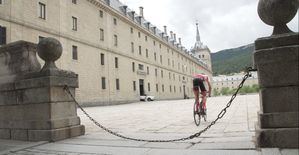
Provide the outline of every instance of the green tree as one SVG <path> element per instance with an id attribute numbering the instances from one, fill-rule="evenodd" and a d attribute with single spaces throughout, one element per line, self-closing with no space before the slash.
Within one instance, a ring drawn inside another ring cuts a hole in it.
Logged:
<path id="1" fill-rule="evenodd" d="M 220 92 L 222 95 L 229 95 L 229 93 L 230 91 L 228 87 L 223 87 Z"/>
<path id="2" fill-rule="evenodd" d="M 219 96 L 220 94 L 220 92 L 216 89 L 214 87 L 213 92 L 214 96 Z"/>

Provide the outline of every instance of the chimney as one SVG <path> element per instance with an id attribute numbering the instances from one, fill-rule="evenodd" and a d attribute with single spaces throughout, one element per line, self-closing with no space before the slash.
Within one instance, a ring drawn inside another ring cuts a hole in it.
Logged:
<path id="1" fill-rule="evenodd" d="M 174 39 L 173 36 L 173 32 L 171 30 L 170 32 L 170 39 Z"/>
<path id="2" fill-rule="evenodd" d="M 127 15 L 127 6 L 125 5 L 120 7 L 124 14 Z"/>
<path id="3" fill-rule="evenodd" d="M 109 7 L 110 5 L 110 0 L 105 0 L 106 3 Z"/>
<path id="4" fill-rule="evenodd" d="M 139 7 L 140 11 L 139 15 L 143 18 L 144 18 L 143 7 L 141 6 Z"/>
<path id="5" fill-rule="evenodd" d="M 181 43 L 181 38 L 177 38 L 179 39 L 179 45 L 183 45 Z"/>
<path id="6" fill-rule="evenodd" d="M 137 16 L 136 18 L 137 22 L 141 25 L 142 20 L 142 16 Z"/>
<path id="7" fill-rule="evenodd" d="M 135 11 L 130 11 L 129 14 L 131 14 L 132 19 L 134 22 L 135 16 Z"/>
<path id="8" fill-rule="evenodd" d="M 166 36 L 167 34 L 167 26 L 164 26 L 164 32 Z"/>
<path id="9" fill-rule="evenodd" d="M 175 43 L 177 41 L 176 38 L 176 34 L 175 33 L 173 34 L 174 38 Z"/>
<path id="10" fill-rule="evenodd" d="M 145 23 L 148 30 L 150 27 L 150 22 L 148 22 Z"/>
<path id="11" fill-rule="evenodd" d="M 156 26 L 152 27 L 154 35 L 155 33 L 156 35 L 156 27 L 154 27 Z"/>

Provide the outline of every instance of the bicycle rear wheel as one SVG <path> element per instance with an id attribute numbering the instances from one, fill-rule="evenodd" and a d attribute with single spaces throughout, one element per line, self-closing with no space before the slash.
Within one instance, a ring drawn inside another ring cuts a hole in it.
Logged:
<path id="1" fill-rule="evenodd" d="M 201 121 L 201 117 L 199 107 L 198 108 L 196 103 L 195 101 L 193 108 L 193 113 L 194 121 L 197 126 L 199 126 Z"/>

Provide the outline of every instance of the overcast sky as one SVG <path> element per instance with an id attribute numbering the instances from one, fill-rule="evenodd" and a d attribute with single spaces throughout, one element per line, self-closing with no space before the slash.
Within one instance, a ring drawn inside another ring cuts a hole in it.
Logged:
<path id="1" fill-rule="evenodd" d="M 161 30 L 163 30 L 163 26 L 167 25 L 169 31 L 173 31 L 177 34 L 177 38 L 182 37 L 182 43 L 188 50 L 194 45 L 196 36 L 196 29 L 195 24 L 198 20 L 201 41 L 209 47 L 212 53 L 225 49 L 237 47 L 251 43 L 257 38 L 271 35 L 273 28 L 263 23 L 258 16 L 257 11 L 257 6 L 258 0 L 231 0 L 227 1 L 223 0 L 119 0 L 127 5 L 130 9 L 135 10 L 139 15 L 139 5 L 144 7 L 144 18 L 155 25 Z M 288 24 L 291 30 L 298 32 L 298 12 L 297 16 Z"/>

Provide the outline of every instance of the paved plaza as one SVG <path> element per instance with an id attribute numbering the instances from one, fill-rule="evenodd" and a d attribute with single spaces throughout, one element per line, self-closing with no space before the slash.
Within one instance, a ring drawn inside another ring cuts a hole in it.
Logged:
<path id="1" fill-rule="evenodd" d="M 252 95 L 239 95 L 228 110 L 225 116 L 206 132 L 199 137 L 191 140 L 165 143 L 142 142 L 126 140 L 112 135 L 104 131 L 92 123 L 82 112 L 78 110 L 78 115 L 80 116 L 82 123 L 86 128 L 86 135 L 53 143 L 43 142 L 27 142 L 4 140 L 0 140 L 0 154 L 35 155 L 74 155 L 105 154 L 152 155 L 182 154 L 187 155 L 199 154 L 210 155 L 271 155 L 298 155 L 298 149 L 291 150 L 269 149 L 256 150 L 254 143 L 254 136 L 255 124 L 257 121 L 257 112 L 259 109 L 259 97 L 256 93 Z M 208 121 L 203 123 L 198 127 L 194 125 L 192 111 L 193 99 L 185 100 L 172 100 L 164 101 L 142 102 L 122 105 L 99 107 L 92 107 L 84 108 L 90 115 L 103 125 L 113 131 L 126 136 L 141 139 L 166 140 L 188 137 L 193 134 L 198 132 L 205 127 L 216 118 L 221 109 L 224 108 L 231 97 L 212 97 L 208 99 Z"/>

